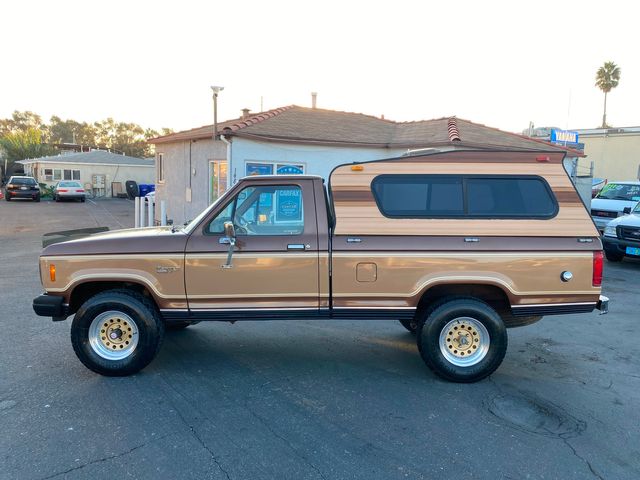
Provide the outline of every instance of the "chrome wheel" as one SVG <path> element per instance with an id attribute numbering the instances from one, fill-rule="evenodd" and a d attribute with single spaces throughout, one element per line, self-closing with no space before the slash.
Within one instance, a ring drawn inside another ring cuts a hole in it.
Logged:
<path id="1" fill-rule="evenodd" d="M 490 339 L 489 334 L 485 326 L 479 321 L 470 317 L 458 317 L 448 322 L 440 332 L 439 341 L 440 351 L 447 361 L 457 366 L 463 367 L 467 367 L 475 365 L 481 361 L 487 354 L 490 346 Z"/>
<path id="2" fill-rule="evenodd" d="M 114 361 L 126 358 L 132 354 L 138 343 L 139 334 L 137 325 L 129 315 L 119 311 L 107 311 L 100 314 L 94 318 L 89 328 L 89 342 L 91 347 L 96 354 L 105 359 Z"/>

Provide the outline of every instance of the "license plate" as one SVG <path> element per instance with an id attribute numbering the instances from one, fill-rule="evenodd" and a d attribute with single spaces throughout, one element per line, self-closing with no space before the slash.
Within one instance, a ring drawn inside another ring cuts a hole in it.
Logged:
<path id="1" fill-rule="evenodd" d="M 640 248 L 634 247 L 626 247 L 626 254 L 640 256 Z"/>
<path id="2" fill-rule="evenodd" d="M 27 187 L 24 186 L 20 187 L 20 190 L 26 190 L 29 188 Z"/>

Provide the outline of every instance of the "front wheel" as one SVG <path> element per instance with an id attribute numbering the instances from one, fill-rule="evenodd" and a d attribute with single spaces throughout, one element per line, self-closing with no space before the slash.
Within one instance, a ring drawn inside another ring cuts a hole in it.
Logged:
<path id="1" fill-rule="evenodd" d="M 71 329 L 71 339 L 74 350 L 79 359 L 86 367 L 99 374 L 109 376 L 124 376 L 136 373 L 148 365 L 158 353 L 164 334 L 164 325 L 154 304 L 141 294 L 124 290 L 111 290 L 96 295 L 85 302 L 75 315 Z"/>
<path id="2" fill-rule="evenodd" d="M 418 348 L 423 359 L 429 368 L 440 377 L 450 381 L 465 383 L 475 382 L 488 376 L 496 370 L 501 364 L 507 350 L 507 331 L 504 323 L 495 310 L 482 301 L 472 298 L 460 298 L 446 301 L 435 307 L 419 325 L 417 333 Z"/>

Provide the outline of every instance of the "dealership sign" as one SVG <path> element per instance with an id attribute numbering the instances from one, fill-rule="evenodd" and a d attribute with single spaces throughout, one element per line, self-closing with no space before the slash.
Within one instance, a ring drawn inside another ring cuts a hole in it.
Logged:
<path id="1" fill-rule="evenodd" d="M 567 131 L 565 130 L 551 129 L 550 141 L 554 143 L 569 144 L 577 144 L 579 135 L 577 131 Z"/>

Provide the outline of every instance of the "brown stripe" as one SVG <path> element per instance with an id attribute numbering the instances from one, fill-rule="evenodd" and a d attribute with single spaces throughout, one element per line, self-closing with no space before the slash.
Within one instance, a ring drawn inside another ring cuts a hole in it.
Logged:
<path id="1" fill-rule="evenodd" d="M 370 189 L 358 191 L 354 190 L 337 190 L 332 192 L 334 202 L 374 202 L 374 198 Z"/>

